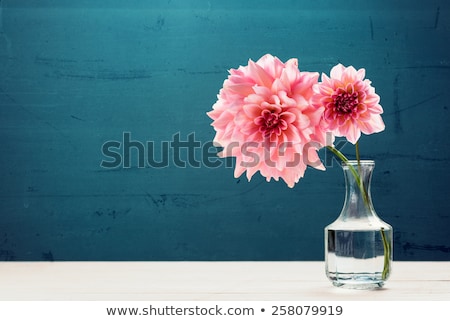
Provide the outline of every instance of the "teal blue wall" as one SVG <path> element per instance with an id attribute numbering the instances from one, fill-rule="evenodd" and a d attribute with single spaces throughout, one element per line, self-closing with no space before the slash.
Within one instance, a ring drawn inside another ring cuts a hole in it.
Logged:
<path id="1" fill-rule="evenodd" d="M 95 1 L 4 1 L 0 3 L 0 260 L 323 260 L 323 228 L 337 217 L 343 202 L 344 182 L 341 170 L 335 162 L 324 172 L 308 170 L 304 179 L 291 190 L 282 182 L 267 183 L 258 173 L 251 181 L 233 178 L 233 168 L 224 162 L 217 168 L 170 165 L 164 168 L 138 168 L 137 148 L 132 151 L 130 168 L 102 168 L 102 146 L 106 141 L 121 140 L 125 131 L 136 141 L 168 142 L 177 134 L 185 141 L 191 133 L 203 146 L 212 140 L 214 132 L 205 113 L 210 110 L 228 70 L 270 52 L 283 60 L 298 56 L 301 70 L 327 72 L 338 62 L 359 68 L 364 67 L 381 97 L 386 128 L 383 133 L 361 138 L 362 156 L 377 160 L 372 191 L 376 211 L 395 228 L 394 259 L 399 260 L 450 260 L 449 150 L 450 95 L 450 3 L 444 0 L 416 1 L 322 1 L 184 1 L 180 0 L 140 1 Z M 180 159 L 188 159 L 187 151 L 180 151 Z M 347 145 L 343 150 L 351 156 L 353 149 Z M 196 149 L 194 156 L 201 160 L 201 150 Z M 160 156 L 161 148 L 157 148 L 155 158 Z"/>

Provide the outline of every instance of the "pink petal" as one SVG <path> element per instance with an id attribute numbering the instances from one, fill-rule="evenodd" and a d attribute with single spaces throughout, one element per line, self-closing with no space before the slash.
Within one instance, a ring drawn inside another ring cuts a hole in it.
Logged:
<path id="1" fill-rule="evenodd" d="M 270 87 L 273 81 L 273 78 L 260 66 L 256 63 L 255 63 L 251 60 L 249 60 L 248 68 L 251 75 L 258 85 L 261 85 L 266 87 Z"/>
<path id="2" fill-rule="evenodd" d="M 321 118 L 324 112 L 325 108 L 324 107 L 320 107 L 316 109 L 312 109 L 312 110 L 307 112 L 307 115 L 310 120 L 311 123 L 314 124 L 319 124 Z"/>
<path id="3" fill-rule="evenodd" d="M 213 121 L 212 125 L 219 128 L 223 128 L 229 124 L 229 123 L 234 121 L 234 114 L 231 113 L 227 111 L 223 111 L 225 112 L 220 113 L 217 118 Z"/>
<path id="4" fill-rule="evenodd" d="M 239 178 L 247 169 L 247 168 L 240 165 L 239 162 L 236 162 L 234 173 L 234 177 L 237 178 Z"/>
<path id="5" fill-rule="evenodd" d="M 330 88 L 333 87 L 331 79 L 324 73 L 322 73 L 321 77 L 322 83 L 320 84 Z"/>
<path id="6" fill-rule="evenodd" d="M 355 89 L 353 83 L 348 83 L 346 86 L 345 90 L 348 94 L 349 93 L 353 94 L 355 91 Z"/>
<path id="7" fill-rule="evenodd" d="M 374 94 L 372 95 L 367 96 L 364 102 L 366 105 L 373 106 L 378 104 L 380 100 L 380 97 L 378 95 Z M 381 107 L 380 105 L 379 107 Z M 382 110 L 381 111 L 382 113 Z"/>
<path id="8" fill-rule="evenodd" d="M 291 84 L 291 88 L 294 95 L 301 95 L 308 99 L 312 96 L 314 92 L 313 91 L 312 86 L 316 84 L 317 84 L 319 75 L 319 73 L 313 72 L 300 72 L 300 79 L 299 77 L 297 81 L 295 81 Z"/>
<path id="9" fill-rule="evenodd" d="M 296 115 L 290 112 L 283 112 L 279 115 L 282 120 L 289 124 L 295 121 L 296 119 Z"/>
<path id="10" fill-rule="evenodd" d="M 310 147 L 307 151 L 307 161 L 308 159 L 307 165 L 308 165 L 316 169 L 323 170 L 325 170 L 325 168 L 320 159 L 315 148 Z"/>
<path id="11" fill-rule="evenodd" d="M 338 126 L 343 126 L 348 122 L 348 118 L 347 116 L 343 116 L 341 115 L 336 117 L 336 120 L 338 124 Z"/>
<path id="12" fill-rule="evenodd" d="M 368 111 L 369 109 L 371 113 L 377 114 L 381 114 L 383 113 L 383 109 L 381 105 L 377 104 L 375 105 L 369 105 L 368 107 Z"/>
<path id="13" fill-rule="evenodd" d="M 294 126 L 288 126 L 288 127 L 283 133 L 285 136 L 284 141 L 290 142 L 293 143 L 301 142 L 301 138 L 299 134 L 298 129 Z"/>
<path id="14" fill-rule="evenodd" d="M 330 77 L 333 79 L 335 79 L 340 80 L 342 77 L 343 71 L 344 73 L 345 67 L 341 64 L 339 63 L 331 69 L 330 73 Z"/>
<path id="15" fill-rule="evenodd" d="M 299 128 L 302 129 L 307 128 L 310 124 L 311 123 L 309 117 L 303 114 L 298 114 L 300 115 L 297 115 L 296 123 Z"/>
<path id="16" fill-rule="evenodd" d="M 261 107 L 257 104 L 245 104 L 243 107 L 243 109 L 245 113 L 249 118 L 254 119 L 255 119 L 260 116 L 262 111 Z"/>
<path id="17" fill-rule="evenodd" d="M 359 128 L 354 124 L 352 122 L 348 121 L 348 126 L 346 131 L 345 136 L 350 143 L 355 144 L 358 140 L 361 134 L 361 132 Z"/>
<path id="18" fill-rule="evenodd" d="M 357 79 L 359 80 L 363 80 L 365 77 L 365 70 L 366 69 L 362 68 L 358 70 L 357 73 Z"/>
<path id="19" fill-rule="evenodd" d="M 320 85 L 318 88 L 320 94 L 323 95 L 329 96 L 333 95 L 334 91 L 334 89 L 330 87 L 324 85 Z"/>
<path id="20" fill-rule="evenodd" d="M 368 134 L 377 133 L 382 131 L 385 129 L 385 125 L 380 115 L 372 115 L 370 121 L 364 122 L 359 123 L 359 126 L 364 134 Z"/>
<path id="21" fill-rule="evenodd" d="M 278 91 L 278 96 L 280 99 L 282 104 L 285 106 L 295 107 L 297 105 L 297 101 L 293 98 L 289 97 L 285 91 L 280 91 L 279 93 Z"/>
<path id="22" fill-rule="evenodd" d="M 345 68 L 342 74 L 341 80 L 345 83 L 352 83 L 356 81 L 357 79 L 357 73 L 356 69 L 352 66 L 348 66 L 350 67 Z"/>
<path id="23" fill-rule="evenodd" d="M 324 114 L 324 118 L 327 120 L 331 121 L 335 119 L 337 115 L 337 114 L 333 112 L 332 108 L 326 108 Z"/>
<path id="24" fill-rule="evenodd" d="M 279 79 L 275 79 L 271 87 L 272 91 L 272 92 L 276 93 L 282 91 L 286 92 L 290 91 L 290 88 L 286 87 L 284 83 Z"/>
<path id="25" fill-rule="evenodd" d="M 283 68 L 285 68 L 285 64 L 280 60 L 276 57 L 273 56 L 269 54 L 266 54 L 257 61 L 257 64 L 261 66 L 265 71 L 275 79 L 276 78 L 280 77 L 280 76 L 282 72 Z"/>
<path id="26" fill-rule="evenodd" d="M 227 84 L 226 89 L 238 94 L 242 96 L 246 96 L 252 94 L 253 92 L 253 90 L 251 84 L 234 84 L 232 85 L 228 85 Z"/>
<path id="27" fill-rule="evenodd" d="M 253 90 L 258 97 L 262 100 L 264 98 L 270 97 L 272 94 L 272 92 L 270 88 L 271 87 L 267 87 L 255 85 L 253 88 Z"/>
<path id="28" fill-rule="evenodd" d="M 280 77 L 280 79 L 283 83 L 285 87 L 291 89 L 291 86 L 297 82 L 299 77 L 300 77 L 300 73 L 298 67 L 298 63 L 296 59 L 289 59 L 291 60 L 287 61 Z"/>

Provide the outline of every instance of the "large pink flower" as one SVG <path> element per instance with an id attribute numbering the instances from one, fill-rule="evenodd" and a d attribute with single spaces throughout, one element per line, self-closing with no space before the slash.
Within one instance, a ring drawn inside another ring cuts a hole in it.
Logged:
<path id="1" fill-rule="evenodd" d="M 313 105 L 317 108 L 325 107 L 323 115 L 322 124 L 323 128 L 337 136 L 345 136 L 351 143 L 355 144 L 360 137 L 361 133 L 368 134 L 376 133 L 384 130 L 385 126 L 380 114 L 384 112 L 379 103 L 380 98 L 375 92 L 370 80 L 364 79 L 365 75 L 365 69 L 359 69 L 358 71 L 352 66 L 346 68 L 341 63 L 331 69 L 330 78 L 326 75 L 322 73 L 322 82 L 313 86 L 315 94 L 312 99 Z"/>
<path id="2" fill-rule="evenodd" d="M 248 65 L 229 70 L 230 74 L 219 93 L 217 102 L 213 106 L 213 110 L 207 113 L 209 117 L 213 119 L 212 125 L 216 131 L 214 142 L 224 149 L 218 156 L 225 157 L 236 156 L 235 178 L 246 172 L 248 180 L 258 171 L 269 181 L 273 177 L 276 181 L 281 177 L 291 188 L 302 177 L 308 165 L 320 169 L 324 169 L 316 151 L 325 145 L 325 134 L 320 127 L 320 123 L 324 107 L 315 108 L 309 103 L 313 93 L 312 86 L 318 82 L 318 73 L 306 72 L 299 72 L 297 59 L 291 59 L 284 63 L 274 56 L 267 54 L 255 62 L 249 60 Z"/>

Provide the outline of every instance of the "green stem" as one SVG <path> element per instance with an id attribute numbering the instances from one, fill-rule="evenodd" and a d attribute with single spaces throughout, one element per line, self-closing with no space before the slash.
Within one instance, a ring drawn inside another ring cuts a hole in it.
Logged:
<path id="1" fill-rule="evenodd" d="M 368 193 L 364 186 L 362 180 L 361 182 L 359 171 L 356 170 L 349 162 L 349 161 L 345 155 L 344 155 L 338 150 L 332 146 L 327 146 L 327 148 L 335 154 L 342 162 L 348 166 L 353 175 L 356 182 L 356 183 L 360 189 L 363 196 L 364 201 L 367 206 L 369 206 L 369 202 Z"/>
<path id="2" fill-rule="evenodd" d="M 390 245 L 385 234 L 384 228 L 381 228 L 381 233 L 384 250 L 384 265 L 382 275 L 382 279 L 385 280 L 388 276 L 389 272 L 390 260 L 390 254 L 391 252 Z"/>
<path id="3" fill-rule="evenodd" d="M 361 169 L 360 160 L 359 143 L 359 139 L 355 144 L 356 159 L 357 159 L 358 171 L 360 174 Z"/>
<path id="4" fill-rule="evenodd" d="M 359 180 L 360 188 L 363 194 L 364 201 L 367 207 L 369 207 L 370 203 L 369 202 L 368 191 L 363 181 Z M 359 148 L 359 139 L 355 144 L 355 150 L 357 163 L 358 173 L 359 177 L 361 177 L 361 164 Z"/>

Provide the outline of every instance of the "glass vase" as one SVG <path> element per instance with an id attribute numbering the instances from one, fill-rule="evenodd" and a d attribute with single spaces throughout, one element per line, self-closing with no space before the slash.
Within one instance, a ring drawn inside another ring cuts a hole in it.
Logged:
<path id="1" fill-rule="evenodd" d="M 325 257 L 326 275 L 336 287 L 359 289 L 372 289 L 382 287 L 389 276 L 391 271 L 393 240 L 393 231 L 391 226 L 379 218 L 373 206 L 370 191 L 371 178 L 375 164 L 372 160 L 351 161 L 341 165 L 345 176 L 346 194 L 342 211 L 336 220 L 325 228 Z"/>

